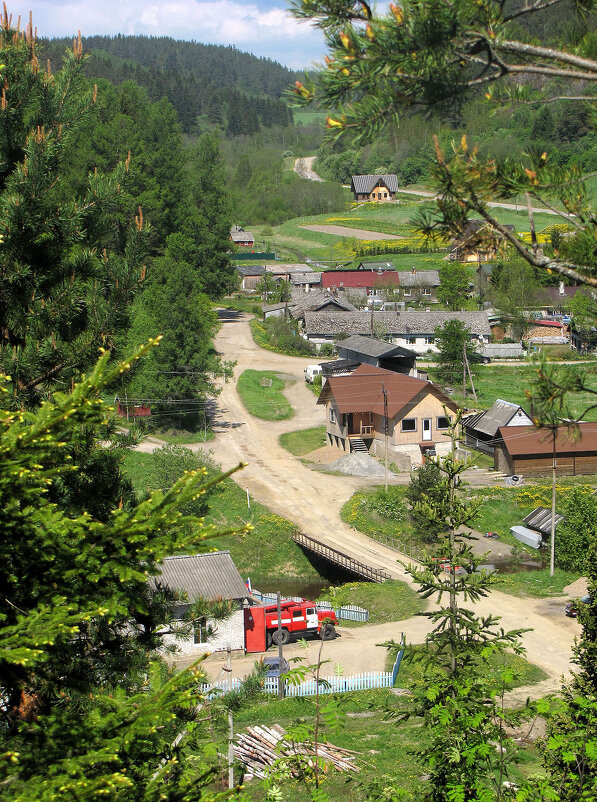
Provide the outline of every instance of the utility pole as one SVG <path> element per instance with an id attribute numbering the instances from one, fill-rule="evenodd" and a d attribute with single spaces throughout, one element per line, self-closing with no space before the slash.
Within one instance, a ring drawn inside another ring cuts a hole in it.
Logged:
<path id="1" fill-rule="evenodd" d="M 466 351 L 466 342 L 465 344 L 465 351 L 464 353 L 465 363 L 469 378 L 471 385 L 473 396 L 476 403 L 477 401 L 477 396 L 475 388 L 472 374 L 470 369 L 470 365 Z"/>
<path id="2" fill-rule="evenodd" d="M 552 429 L 552 493 L 551 516 L 550 541 L 550 576 L 554 576 L 555 564 L 555 540 L 556 518 L 556 472 L 557 466 L 556 455 L 557 421 Z"/>
<path id="3" fill-rule="evenodd" d="M 384 403 L 384 426 L 385 448 L 385 490 L 387 493 L 388 487 L 388 412 L 387 391 L 383 382 L 382 384 L 382 388 Z"/>
<path id="4" fill-rule="evenodd" d="M 463 400 L 466 400 L 466 340 L 464 340 L 463 345 Z"/>
<path id="5" fill-rule="evenodd" d="M 281 595 L 279 591 L 277 593 L 277 624 L 278 646 L 278 650 L 280 674 L 278 681 L 278 695 L 279 699 L 284 699 L 284 684 L 281 676 L 282 672 L 283 649 L 282 640 L 281 604 Z"/>
<path id="6" fill-rule="evenodd" d="M 228 711 L 228 785 L 229 789 L 234 789 L 234 754 L 233 749 L 234 743 L 234 732 L 233 715 L 230 708 Z M 231 674 L 231 649 L 228 645 L 227 652 L 227 666 L 230 677 Z"/>

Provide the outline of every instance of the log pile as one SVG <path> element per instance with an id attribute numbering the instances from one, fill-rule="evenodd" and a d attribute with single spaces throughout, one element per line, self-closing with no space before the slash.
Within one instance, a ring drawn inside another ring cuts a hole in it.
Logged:
<path id="1" fill-rule="evenodd" d="M 255 777 L 264 778 L 268 775 L 270 767 L 281 758 L 291 758 L 296 755 L 311 757 L 315 756 L 313 744 L 295 743 L 284 741 L 285 730 L 277 724 L 272 727 L 263 726 L 247 727 L 246 733 L 237 733 L 234 748 L 234 756 L 237 761 L 244 764 L 247 768 L 246 781 Z M 318 745 L 317 755 L 324 763 L 333 765 L 338 771 L 358 772 L 359 768 L 353 763 L 356 752 L 325 742 Z"/>

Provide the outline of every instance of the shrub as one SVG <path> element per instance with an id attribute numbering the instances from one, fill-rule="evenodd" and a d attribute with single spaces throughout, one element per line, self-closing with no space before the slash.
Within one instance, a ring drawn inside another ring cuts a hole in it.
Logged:
<path id="1" fill-rule="evenodd" d="M 375 493 L 368 501 L 368 506 L 370 510 L 385 518 L 396 521 L 400 521 L 404 520 L 406 513 L 406 507 L 401 495 L 401 487 L 392 486 L 387 489 L 383 488 L 377 489 Z"/>

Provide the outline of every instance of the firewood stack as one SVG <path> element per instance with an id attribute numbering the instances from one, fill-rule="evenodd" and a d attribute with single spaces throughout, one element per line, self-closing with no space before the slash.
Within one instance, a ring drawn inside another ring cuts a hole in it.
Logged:
<path id="1" fill-rule="evenodd" d="M 292 743 L 288 741 L 282 746 L 278 747 L 279 743 L 284 740 L 285 731 L 279 724 L 272 727 L 263 726 L 247 727 L 246 733 L 237 733 L 234 748 L 234 756 L 237 761 L 244 764 L 247 768 L 245 780 L 250 780 L 254 777 L 265 778 L 269 773 L 268 769 L 280 758 L 291 757 L 297 755 L 314 757 L 315 753 L 312 744 Z M 318 744 L 318 757 L 327 764 L 331 764 L 339 771 L 359 772 L 359 768 L 353 762 L 357 753 L 326 742 Z"/>

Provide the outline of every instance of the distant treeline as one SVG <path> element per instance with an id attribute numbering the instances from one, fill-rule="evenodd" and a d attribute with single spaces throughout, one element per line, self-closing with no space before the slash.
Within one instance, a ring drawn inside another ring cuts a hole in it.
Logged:
<path id="1" fill-rule="evenodd" d="M 104 78 L 117 85 L 130 80 L 146 88 L 150 99 L 154 101 L 166 96 L 176 110 L 184 132 L 188 134 L 198 133 L 209 126 L 217 125 L 229 136 L 257 133 L 263 127 L 293 125 L 293 113 L 280 97 L 295 78 L 294 73 L 276 62 L 241 52 L 237 48 L 178 41 L 165 37 L 127 36 L 113 36 L 83 37 L 83 50 L 89 55 L 85 71 L 92 80 Z M 43 56 L 49 59 L 54 67 L 60 65 L 65 50 L 72 46 L 71 39 L 42 40 Z"/>

